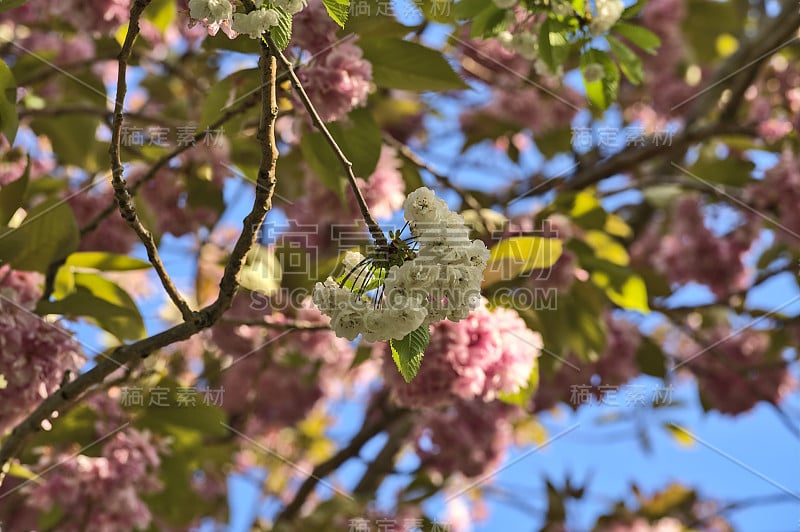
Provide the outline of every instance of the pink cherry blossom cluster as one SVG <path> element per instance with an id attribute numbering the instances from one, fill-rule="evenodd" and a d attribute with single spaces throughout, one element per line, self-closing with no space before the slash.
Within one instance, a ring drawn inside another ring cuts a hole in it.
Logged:
<path id="1" fill-rule="evenodd" d="M 291 426 L 302 420 L 321 398 L 339 392 L 354 355 L 352 346 L 329 330 L 285 331 L 256 326 L 219 324 L 212 327 L 211 342 L 232 359 L 223 371 L 221 384 L 225 390 L 224 409 L 233 417 L 250 417 L 246 424 L 250 433 L 265 429 Z M 265 319 L 265 310 L 254 310 L 246 293 L 236 298 L 226 317 L 252 320 Z M 325 326 L 329 321 L 307 300 L 293 314 L 296 320 Z M 286 322 L 289 318 L 284 314 L 276 311 L 267 312 L 267 319 L 275 323 Z"/>
<path id="2" fill-rule="evenodd" d="M 363 58 L 363 53 L 359 47 L 349 42 L 341 42 L 329 50 L 316 55 L 311 61 L 309 65 L 298 72 L 298 76 L 323 121 L 332 122 L 344 117 L 350 110 L 364 105 L 370 92 L 372 76 L 372 64 Z"/>
<path id="3" fill-rule="evenodd" d="M 27 166 L 27 159 L 22 150 L 16 148 L 12 149 L 4 135 L 0 134 L 0 155 L 3 155 L 0 159 L 0 186 L 5 186 L 17 180 L 23 176 Z"/>
<path id="4" fill-rule="evenodd" d="M 324 122 L 335 121 L 343 117 L 352 109 L 363 106 L 371 89 L 372 73 L 372 65 L 364 59 L 361 49 L 351 40 L 340 40 L 336 35 L 338 27 L 328 14 L 321 0 L 311 0 L 306 9 L 297 14 L 294 20 L 295 25 L 304 29 L 294 33 L 291 45 L 306 51 L 308 62 L 298 71 L 298 75 L 305 89 Z M 302 103 L 293 95 L 296 107 L 302 108 Z"/>
<path id="5" fill-rule="evenodd" d="M 766 143 L 773 143 L 783 138 L 800 126 L 800 73 L 795 65 L 782 56 L 776 55 L 766 64 L 758 81 L 749 87 L 745 93 L 745 99 L 750 105 L 748 112 L 749 118 L 757 123 L 756 132 Z"/>
<path id="6" fill-rule="evenodd" d="M 418 423 L 414 438 L 416 450 L 423 466 L 446 477 L 458 473 L 466 477 L 477 477 L 491 471 L 500 463 L 513 439 L 512 420 L 519 409 L 498 401 L 485 403 L 480 401 L 459 401 L 443 409 L 428 409 L 424 410 Z"/>
<path id="7" fill-rule="evenodd" d="M 27 152 L 20 147 L 12 147 L 4 134 L 0 133 L 0 186 L 5 186 L 21 178 L 25 172 L 28 159 L 26 155 L 30 157 L 29 179 L 33 180 L 37 179 L 52 171 L 55 165 L 52 155 L 52 148 L 47 137 L 39 136 L 32 139 L 36 145 L 33 153 Z M 27 127 L 21 126 L 18 135 L 33 134 Z"/>
<path id="8" fill-rule="evenodd" d="M 763 180 L 749 186 L 745 192 L 746 199 L 761 211 L 770 210 L 776 211 L 779 222 L 774 229 L 777 238 L 794 247 L 800 245 L 800 213 L 797 207 L 800 196 L 800 162 L 795 154 L 790 150 L 785 150 L 777 164 L 766 172 Z"/>
<path id="9" fill-rule="evenodd" d="M 51 59 L 52 63 L 59 65 L 72 65 L 93 59 L 95 55 L 95 44 L 89 35 L 79 34 L 71 36 L 66 36 L 58 32 L 35 31 L 30 33 L 27 37 L 19 40 L 19 44 L 26 49 L 39 54 L 46 54 L 52 51 L 58 51 L 57 55 Z"/>
<path id="10" fill-rule="evenodd" d="M 35 469 L 47 472 L 41 484 L 32 484 L 25 505 L 41 512 L 49 512 L 56 508 L 60 508 L 64 516 L 58 524 L 58 529 L 68 532 L 90 530 L 101 532 L 114 532 L 120 530 L 145 530 L 152 524 L 153 516 L 141 495 L 156 492 L 162 488 L 156 473 L 161 461 L 152 436 L 148 431 L 127 428 L 114 434 L 103 442 L 100 455 L 96 456 L 71 452 L 49 453 L 42 456 Z"/>
<path id="11" fill-rule="evenodd" d="M 474 399 L 492 400 L 500 393 L 515 393 L 526 386 L 533 371 L 542 346 L 540 334 L 532 332 L 514 310 L 499 307 L 492 310 L 487 308 L 485 303 L 460 322 L 444 320 L 433 325 L 431 331 L 431 341 L 425 352 L 423 363 L 416 377 L 409 383 L 405 382 L 392 364 L 385 364 L 384 375 L 398 403 L 410 407 L 430 406 Z"/>
<path id="12" fill-rule="evenodd" d="M 600 398 L 604 393 L 602 386 L 619 386 L 638 376 L 640 372 L 636 359 L 636 355 L 641 341 L 641 336 L 636 326 L 630 322 L 607 315 L 605 319 L 607 331 L 606 336 L 606 348 L 596 361 L 592 362 L 582 360 L 573 354 L 568 356 L 553 374 L 540 373 L 540 381 L 532 405 L 533 411 L 538 412 L 551 409 L 559 403 L 564 403 L 576 410 L 581 404 L 572 400 L 575 386 L 588 386 L 595 397 Z"/>
<path id="13" fill-rule="evenodd" d="M 469 39 L 470 27 L 463 27 L 461 47 L 461 63 L 464 74 L 473 78 L 489 83 L 489 82 L 500 85 L 517 85 L 520 79 L 527 79 L 531 69 L 531 62 L 516 52 L 503 45 L 495 38 L 487 39 Z"/>
<path id="14" fill-rule="evenodd" d="M 0 386 L 0 435 L 10 429 L 46 397 L 55 392 L 67 372 L 76 372 L 84 360 L 82 350 L 71 334 L 57 323 L 50 323 L 37 316 L 33 311 L 41 295 L 40 285 L 43 279 L 37 274 L 12 270 L 8 265 L 0 266 L 0 374 L 4 377 L 5 387 Z"/>
<path id="15" fill-rule="evenodd" d="M 51 20 L 60 20 L 66 22 L 81 32 L 96 32 L 106 35 L 112 34 L 128 19 L 131 0 L 62 0 L 55 2 L 48 0 L 30 0 L 17 8 L 0 14 L 0 20 L 10 20 L 16 23 L 32 25 L 37 24 L 43 24 Z"/>
<path id="16" fill-rule="evenodd" d="M 715 325 L 709 332 L 698 331 L 704 341 L 702 346 L 691 340 L 682 341 L 677 355 L 696 377 L 701 396 L 709 406 L 724 414 L 736 415 L 748 411 L 761 401 L 777 404 L 798 385 L 779 354 L 769 355 L 770 340 L 769 333 L 748 328 L 736 330 L 726 323 Z"/>
<path id="17" fill-rule="evenodd" d="M 669 221 L 664 234 L 665 224 L 656 221 L 644 230 L 641 236 L 631 247 L 631 257 L 634 265 L 648 267 L 662 274 L 672 283 L 680 284 L 695 282 L 706 285 L 717 297 L 724 297 L 747 286 L 748 276 L 743 260 L 759 233 L 761 227 L 754 216 L 746 214 L 742 224 L 724 236 L 718 236 L 705 225 L 703 205 L 697 196 L 682 196 L 675 201 L 672 207 Z"/>
<path id="18" fill-rule="evenodd" d="M 117 213 L 113 213 L 98 224 L 97 228 L 85 234 L 81 238 L 79 247 L 80 251 L 105 251 L 120 254 L 128 254 L 138 241 L 137 236 L 122 217 Z M 114 196 L 111 188 L 98 185 L 98 190 L 94 189 L 82 192 L 72 189 L 66 191 L 67 203 L 72 209 L 79 227 L 83 227 L 90 222 L 110 205 L 114 204 Z"/>

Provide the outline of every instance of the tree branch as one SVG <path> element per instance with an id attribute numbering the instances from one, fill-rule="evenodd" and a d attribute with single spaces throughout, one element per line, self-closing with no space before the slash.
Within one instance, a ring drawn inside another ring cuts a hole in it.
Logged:
<path id="1" fill-rule="evenodd" d="M 285 521 L 290 521 L 296 517 L 305 502 L 320 481 L 335 471 L 348 460 L 357 456 L 365 444 L 381 432 L 410 416 L 411 411 L 393 409 L 387 405 L 388 394 L 384 392 L 375 404 L 379 412 L 372 412 L 368 409 L 362 427 L 349 443 L 332 457 L 316 466 L 300 487 L 289 504 L 276 516 L 273 527 Z M 377 414 L 375 421 L 371 421 L 374 417 L 370 414 Z"/>
<path id="2" fill-rule="evenodd" d="M 363 218 L 375 243 L 379 247 L 386 247 L 388 243 L 383 231 L 371 214 L 364 198 L 358 186 L 351 161 L 345 155 L 319 115 L 316 109 L 302 85 L 294 70 L 294 66 L 278 48 L 271 37 L 267 34 L 265 39 L 275 56 L 281 61 L 281 65 L 286 69 L 291 83 L 311 118 L 314 125 L 320 131 L 342 165 L 349 183 L 358 203 Z"/>
<path id="3" fill-rule="evenodd" d="M 117 205 L 123 218 L 139 237 L 147 252 L 148 258 L 157 273 L 163 287 L 172 301 L 180 311 L 185 321 L 189 320 L 193 312 L 172 281 L 162 261 L 152 234 L 144 227 L 139 218 L 125 179 L 120 154 L 124 104 L 127 91 L 127 68 L 133 44 L 139 32 L 139 19 L 151 0 L 135 0 L 130 11 L 131 16 L 125 40 L 118 56 L 118 77 L 112 128 L 112 137 L 109 149 L 111 161 L 112 176 L 111 180 Z"/>
<path id="4" fill-rule="evenodd" d="M 213 122 L 204 130 L 193 135 L 190 141 L 175 147 L 173 150 L 159 158 L 149 169 L 145 174 L 129 186 L 132 195 L 136 194 L 139 189 L 156 175 L 158 171 L 168 164 L 171 160 L 193 147 L 199 142 L 203 141 L 212 131 L 217 129 L 234 117 L 251 108 L 259 99 L 259 92 L 255 92 L 243 99 L 240 103 L 224 112 L 218 119 Z M 110 204 L 79 230 L 82 236 L 96 229 L 103 220 L 114 212 L 116 205 Z"/>
<path id="5" fill-rule="evenodd" d="M 388 438 L 383 447 L 376 457 L 371 463 L 354 489 L 353 494 L 360 496 L 366 496 L 376 491 L 387 474 L 391 473 L 394 469 L 394 463 L 396 458 L 406 441 L 413 424 L 413 419 L 409 416 L 405 416 L 401 419 L 395 420 L 388 432 Z"/>
<path id="6" fill-rule="evenodd" d="M 796 32 L 800 24 L 800 11 L 795 0 L 783 0 L 779 15 L 769 18 L 758 32 L 749 39 L 743 38 L 736 52 L 727 58 L 709 84 L 696 95 L 696 99 L 687 117 L 686 124 L 690 126 L 700 119 L 710 110 L 715 108 L 723 95 L 728 91 L 730 95 L 723 104 L 719 121 L 725 121 L 733 119 L 744 95 L 751 82 L 755 79 L 762 64 L 783 47 L 797 40 Z M 677 106 L 687 105 L 691 101 L 684 101 Z"/>
<path id="7" fill-rule="evenodd" d="M 278 155 L 274 137 L 274 126 L 277 115 L 276 85 L 275 80 L 276 63 L 267 46 L 261 44 L 261 57 L 259 63 L 261 78 L 261 122 L 258 136 L 261 146 L 262 158 L 257 181 L 256 197 L 250 213 L 245 217 L 242 231 L 236 243 L 230 260 L 226 266 L 220 286 L 220 294 L 215 302 L 190 316 L 191 319 L 152 336 L 117 348 L 110 355 L 99 360 L 95 366 L 70 382 L 64 383 L 57 391 L 46 398 L 36 409 L 14 428 L 0 448 L 0 486 L 10 461 L 18 455 L 28 437 L 41 429 L 42 422 L 48 420 L 55 422 L 91 388 L 102 383 L 107 376 L 126 364 L 134 365 L 158 349 L 189 338 L 198 332 L 213 325 L 230 306 L 238 287 L 238 278 L 247 253 L 255 241 L 256 235 L 271 205 L 272 195 L 275 184 L 275 167 Z M 137 0 L 132 8 L 132 26 L 149 0 Z M 132 34 L 129 28 L 128 37 Z"/>

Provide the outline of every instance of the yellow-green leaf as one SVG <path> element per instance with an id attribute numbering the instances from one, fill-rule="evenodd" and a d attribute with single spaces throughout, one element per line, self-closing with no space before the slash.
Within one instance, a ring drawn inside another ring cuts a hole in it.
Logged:
<path id="1" fill-rule="evenodd" d="M 502 280 L 510 280 L 531 270 L 547 268 L 554 264 L 562 254 L 563 249 L 562 240 L 528 236 L 518 236 L 505 239 L 501 241 L 491 249 L 491 255 L 484 276 L 483 286 L 487 286 Z"/>
<path id="2" fill-rule="evenodd" d="M 605 232 L 594 230 L 590 230 L 585 233 L 584 241 L 591 246 L 598 258 L 603 259 L 620 266 L 627 266 L 629 263 L 629 256 L 625 247 L 612 237 Z"/>
<path id="3" fill-rule="evenodd" d="M 683 447 L 693 447 L 695 444 L 695 440 L 691 433 L 682 427 L 676 424 L 667 422 L 663 426 L 671 435 L 678 444 Z"/>
<path id="4" fill-rule="evenodd" d="M 123 255 L 104 252 L 77 252 L 71 254 L 66 260 L 65 265 L 80 268 L 88 268 L 103 271 L 125 271 L 147 269 L 151 267 L 151 263 Z"/>
<path id="5" fill-rule="evenodd" d="M 591 280 L 599 287 L 603 289 L 611 301 L 620 307 L 627 310 L 633 310 L 645 313 L 650 313 L 648 302 L 646 286 L 641 277 L 632 273 L 621 279 L 615 279 L 613 283 L 611 277 L 606 271 L 594 271 L 591 275 Z"/>

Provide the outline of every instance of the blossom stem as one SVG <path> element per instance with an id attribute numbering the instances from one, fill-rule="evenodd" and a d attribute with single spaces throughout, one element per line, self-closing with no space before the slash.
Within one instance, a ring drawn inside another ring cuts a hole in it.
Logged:
<path id="1" fill-rule="evenodd" d="M 353 192 L 364 220 L 375 244 L 379 248 L 388 246 L 388 242 L 382 229 L 370 212 L 365 199 L 358 186 L 352 163 L 347 157 L 329 131 L 306 92 L 294 70 L 294 66 L 286 57 L 276 45 L 270 36 L 266 34 L 265 39 L 274 54 L 288 73 L 290 81 L 311 118 L 313 124 L 321 132 L 345 171 L 349 184 Z"/>

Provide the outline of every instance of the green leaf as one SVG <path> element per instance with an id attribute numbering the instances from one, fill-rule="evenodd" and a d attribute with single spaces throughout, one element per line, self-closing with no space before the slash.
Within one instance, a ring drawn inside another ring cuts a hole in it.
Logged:
<path id="1" fill-rule="evenodd" d="M 623 42 L 611 35 L 607 35 L 606 38 L 611 50 L 618 60 L 620 64 L 620 68 L 629 81 L 635 85 L 641 84 L 644 76 L 641 59 L 627 46 Z"/>
<path id="2" fill-rule="evenodd" d="M 221 408 L 205 401 L 201 391 L 182 385 L 173 379 L 165 377 L 151 387 L 144 389 L 143 406 L 136 407 L 135 427 L 155 432 L 169 441 L 168 457 L 164 459 L 158 472 L 163 488 L 158 493 L 145 495 L 144 499 L 151 511 L 163 521 L 181 529 L 187 529 L 199 512 L 214 513 L 214 501 L 200 496 L 196 490 L 186 488 L 198 470 L 223 471 L 223 465 L 229 462 L 234 449 L 234 442 L 225 426 L 226 416 Z"/>
<path id="3" fill-rule="evenodd" d="M 495 36 L 501 31 L 506 29 L 509 24 L 507 18 L 508 10 L 498 8 L 493 2 L 489 6 L 474 17 L 471 23 L 471 28 L 470 37 L 475 38 L 487 38 Z"/>
<path id="4" fill-rule="evenodd" d="M 229 76 L 224 79 L 217 82 L 213 85 L 207 93 L 202 106 L 200 124 L 197 130 L 203 131 L 213 122 L 219 117 L 222 111 L 229 103 L 234 93 L 232 83 L 232 77 Z"/>
<path id="5" fill-rule="evenodd" d="M 364 0 L 360 0 L 354 7 L 354 11 L 347 21 L 345 28 L 345 34 L 355 33 L 362 38 L 375 37 L 385 38 L 392 37 L 397 37 L 402 38 L 420 26 L 406 26 L 400 23 L 393 17 L 380 12 L 379 0 L 372 0 L 372 4 Z M 359 9 L 365 10 L 361 13 Z"/>
<path id="6" fill-rule="evenodd" d="M 538 37 L 539 51 L 540 58 L 544 60 L 552 72 L 556 72 L 558 68 L 564 61 L 569 53 L 569 42 L 566 37 L 566 32 L 561 23 L 548 17 L 543 23 Z"/>
<path id="7" fill-rule="evenodd" d="M 348 18 L 350 4 L 350 0 L 323 0 L 323 3 L 329 15 L 340 27 L 344 28 L 346 22 Z"/>
<path id="8" fill-rule="evenodd" d="M 605 110 L 614 102 L 618 90 L 620 73 L 617 66 L 607 53 L 601 50 L 593 49 L 589 49 L 581 56 L 580 67 L 583 77 L 588 99 L 600 112 Z M 587 80 L 586 73 L 586 67 L 594 64 L 601 65 L 604 74 L 601 79 L 591 79 Z"/>
<path id="9" fill-rule="evenodd" d="M 679 185 L 669 184 L 660 184 L 645 188 L 642 192 L 645 200 L 654 207 L 663 209 L 667 207 L 678 197 L 683 194 L 683 190 Z"/>
<path id="10" fill-rule="evenodd" d="M 569 152 L 571 148 L 572 128 L 567 127 L 550 129 L 536 135 L 534 139 L 537 148 L 547 160 L 559 153 Z"/>
<path id="11" fill-rule="evenodd" d="M 688 170 L 690 175 L 705 181 L 739 187 L 745 186 L 753 180 L 752 173 L 756 165 L 752 162 L 732 157 L 730 158 L 720 159 L 701 156 L 699 160 L 692 166 Z"/>
<path id="12" fill-rule="evenodd" d="M 461 0 L 455 4 L 455 16 L 457 20 L 462 20 L 471 19 L 486 9 L 495 5 L 492 0 Z"/>
<path id="13" fill-rule="evenodd" d="M 568 201 L 571 200 L 568 213 L 573 222 L 586 229 L 599 229 L 605 226 L 608 215 L 597 196 L 596 191 L 587 189 L 570 196 L 565 196 L 564 199 Z"/>
<path id="14" fill-rule="evenodd" d="M 35 482 L 36 483 L 42 483 L 41 476 L 35 473 L 23 465 L 18 463 L 7 463 L 5 468 L 5 473 L 11 476 Z"/>
<path id="15" fill-rule="evenodd" d="M 60 199 L 53 199 L 42 202 L 30 211 L 19 227 L 0 230 L 0 261 L 9 263 L 13 268 L 21 270 L 45 272 L 50 264 L 64 259 L 77 248 L 79 241 L 79 231 L 72 209 Z"/>
<path id="16" fill-rule="evenodd" d="M 563 247 L 562 240 L 530 236 L 517 236 L 508 238 L 502 240 L 491 249 L 490 259 L 484 272 L 484 281 L 482 286 L 487 286 L 502 280 L 510 280 L 534 269 L 543 269 L 552 266 L 562 254 Z"/>
<path id="17" fill-rule="evenodd" d="M 52 116 L 37 118 L 31 121 L 31 127 L 37 134 L 47 136 L 50 140 L 59 163 L 78 167 L 88 173 L 108 169 L 107 141 L 100 143 L 97 139 L 97 131 L 103 120 L 100 116 L 86 113 L 61 116 Z M 59 94 L 59 105 L 88 105 L 98 108 L 105 109 L 108 103 L 105 84 L 91 72 L 87 72 L 68 77 L 61 76 L 53 79 Z M 127 131 L 122 131 L 126 136 L 131 134 Z"/>
<path id="18" fill-rule="evenodd" d="M 382 142 L 380 131 L 368 109 L 358 109 L 351 112 L 346 118 L 328 125 L 330 133 L 353 164 L 353 170 L 357 177 L 368 179 L 375 169 L 379 160 Z M 306 132 L 301 138 L 300 147 L 303 158 L 325 185 L 336 193 L 343 199 L 346 183 L 344 171 L 340 162 L 320 132 Z"/>
<path id="19" fill-rule="evenodd" d="M 90 454 L 98 449 L 102 445 L 102 441 L 97 442 L 97 432 L 95 425 L 99 414 L 86 404 L 79 404 L 62 414 L 54 421 L 50 430 L 46 431 L 38 431 L 34 433 L 29 441 L 31 450 L 38 447 L 58 445 L 66 443 L 79 445 L 85 448 L 82 454 Z"/>
<path id="20" fill-rule="evenodd" d="M 625 246 L 603 231 L 589 230 L 584 234 L 584 240 L 594 251 L 595 256 L 599 258 L 620 266 L 627 266 L 629 262 L 629 256 Z"/>
<path id="21" fill-rule="evenodd" d="M 24 4 L 29 0 L 0 0 L 0 12 L 11 10 L 16 8 Z"/>
<path id="22" fill-rule="evenodd" d="M 445 24 L 454 23 L 456 19 L 453 6 L 453 0 L 423 0 L 421 1 L 416 1 L 414 5 L 421 9 L 426 19 L 429 21 Z"/>
<path id="23" fill-rule="evenodd" d="M 221 187 L 217 185 L 209 178 L 202 177 L 204 171 L 208 170 L 209 175 L 211 170 L 209 166 L 204 166 L 185 176 L 187 191 L 187 205 L 192 208 L 201 208 L 215 213 L 219 215 L 223 212 L 225 208 L 223 191 Z"/>
<path id="24" fill-rule="evenodd" d="M 372 38 L 358 41 L 364 53 L 364 58 L 372 63 L 373 80 L 379 87 L 419 92 L 452 90 L 469 88 L 454 70 L 440 52 L 415 43 L 395 38 Z"/>
<path id="25" fill-rule="evenodd" d="M 191 388 L 187 388 L 171 378 L 165 377 L 144 394 L 144 410 L 136 423 L 138 427 L 149 429 L 162 434 L 167 434 L 178 428 L 188 431 L 183 435 L 188 438 L 176 442 L 179 448 L 202 442 L 206 437 L 220 437 L 227 434 L 227 430 L 222 423 L 226 421 L 226 415 L 220 407 L 204 402 L 203 396 Z M 158 392 L 155 397 L 151 395 L 159 390 L 163 390 L 163 396 Z M 190 438 L 188 432 L 194 433 Z M 179 398 L 179 388 L 181 393 Z"/>
<path id="26" fill-rule="evenodd" d="M 635 3 L 625 8 L 622 13 L 620 17 L 622 20 L 626 20 L 635 17 L 643 8 L 646 4 L 648 0 L 636 0 Z"/>
<path id="27" fill-rule="evenodd" d="M 347 185 L 343 171 L 338 160 L 332 152 L 330 147 L 321 133 L 308 131 L 300 137 L 300 150 L 304 161 L 325 186 L 336 193 L 343 203 L 345 196 L 345 189 Z"/>
<path id="28" fill-rule="evenodd" d="M 89 268 L 104 271 L 126 271 L 147 269 L 151 267 L 151 263 L 123 255 L 104 252 L 77 252 L 70 254 L 64 265 L 81 268 Z"/>
<path id="29" fill-rule="evenodd" d="M 157 28 L 163 33 L 174 20 L 177 14 L 177 8 L 175 4 L 175 0 L 153 0 L 148 8 L 144 13 L 144 17 L 151 22 Z"/>
<path id="30" fill-rule="evenodd" d="M 613 272 L 609 270 L 592 272 L 591 277 L 592 282 L 604 290 L 611 301 L 620 307 L 627 310 L 633 310 L 645 313 L 650 313 L 645 282 L 641 277 L 625 269 L 621 269 Z"/>
<path id="31" fill-rule="evenodd" d="M 13 144 L 15 139 L 19 123 L 16 107 L 17 89 L 16 83 L 13 74 L 4 61 L 0 60 L 0 133 L 4 134 L 8 140 L 9 144 Z"/>
<path id="32" fill-rule="evenodd" d="M 644 27 L 627 23 L 619 22 L 611 29 L 616 33 L 624 37 L 632 43 L 646 52 L 654 55 L 661 44 L 660 38 L 654 33 Z"/>
<path id="33" fill-rule="evenodd" d="M 68 316 L 80 316 L 90 320 L 122 341 L 127 340 L 137 340 L 147 336 L 143 320 L 134 301 L 124 290 L 114 283 L 96 274 L 80 273 L 74 273 L 74 291 L 62 299 L 55 301 L 41 301 L 37 307 L 37 314 L 56 314 Z"/>
<path id="34" fill-rule="evenodd" d="M 14 181 L 4 186 L 0 187 L 0 224 L 6 225 L 18 209 L 22 206 L 26 191 L 28 187 L 30 174 L 30 158 L 28 157 L 25 171 L 21 177 Z"/>
<path id="35" fill-rule="evenodd" d="M 241 53 L 256 53 L 256 48 L 253 44 L 252 40 L 248 38 L 239 38 L 231 39 L 221 31 L 213 36 L 206 36 L 203 40 L 202 47 L 206 50 L 220 50 L 231 51 Z"/>
<path id="36" fill-rule="evenodd" d="M 715 0 L 688 0 L 686 8 L 693 15 L 683 18 L 683 38 L 691 46 L 691 57 L 699 64 L 710 63 L 719 57 L 717 46 L 717 41 L 720 36 L 725 34 L 741 36 L 746 19 L 735 2 L 719 2 Z M 713 20 L 713 25 L 707 22 Z"/>
<path id="37" fill-rule="evenodd" d="M 281 50 L 286 49 L 291 39 L 292 29 L 292 16 L 281 8 L 276 6 L 274 8 L 278 13 L 278 25 L 271 28 L 269 33 L 276 45 Z"/>
<path id="38" fill-rule="evenodd" d="M 530 404 L 531 400 L 538 389 L 539 379 L 539 371 L 538 364 L 535 363 L 527 384 L 525 387 L 521 388 L 515 393 L 502 393 L 498 394 L 498 399 L 506 403 L 518 406 L 522 408 L 527 408 Z"/>
<path id="39" fill-rule="evenodd" d="M 357 177 L 361 177 L 366 180 L 371 176 L 377 166 L 380 157 L 382 142 L 382 134 L 370 111 L 366 108 L 360 108 L 352 111 L 343 119 L 329 125 L 329 130 L 341 148 L 353 164 L 353 170 Z M 337 168 L 341 168 L 341 164 L 337 160 Z M 327 151 L 333 153 L 328 146 Z"/>
<path id="40" fill-rule="evenodd" d="M 430 334 L 428 325 L 423 325 L 400 340 L 391 340 L 390 344 L 393 358 L 401 374 L 406 382 L 411 382 L 418 372 L 420 368 L 424 352 L 430 341 Z"/>
<path id="41" fill-rule="evenodd" d="M 640 345 L 636 355 L 636 363 L 640 370 L 645 374 L 661 378 L 665 378 L 667 373 L 666 370 L 665 357 L 663 352 L 659 345 L 649 337 L 642 336 Z"/>

